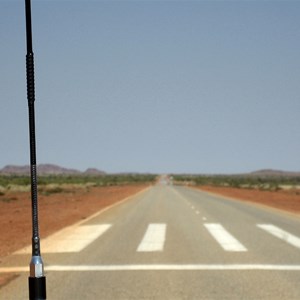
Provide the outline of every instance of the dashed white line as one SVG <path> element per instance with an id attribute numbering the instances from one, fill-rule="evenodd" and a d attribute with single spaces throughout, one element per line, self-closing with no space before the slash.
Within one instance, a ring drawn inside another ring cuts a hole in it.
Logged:
<path id="1" fill-rule="evenodd" d="M 221 246 L 225 251 L 245 252 L 247 249 L 220 224 L 210 223 L 209 223 L 204 224 L 204 225 L 210 233 Z"/>
<path id="2" fill-rule="evenodd" d="M 165 239 L 166 231 L 166 224 L 149 224 L 146 232 L 141 242 L 138 247 L 137 251 L 140 252 L 148 252 L 159 251 L 163 251 Z"/>
<path id="3" fill-rule="evenodd" d="M 298 248 L 300 248 L 300 238 L 296 237 L 298 236 L 293 235 L 286 231 L 285 231 L 278 227 L 270 224 L 257 224 L 258 227 L 266 231 L 276 237 L 283 240 L 288 243 Z"/>

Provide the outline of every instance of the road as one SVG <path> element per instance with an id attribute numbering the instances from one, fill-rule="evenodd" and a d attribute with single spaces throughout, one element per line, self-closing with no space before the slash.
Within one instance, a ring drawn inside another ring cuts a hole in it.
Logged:
<path id="1" fill-rule="evenodd" d="M 91 299 L 254 299 L 300 299 L 300 217 L 248 203 L 231 200 L 192 189 L 181 187 L 162 185 L 156 185 L 121 203 L 50 237 L 41 244 L 47 279 L 47 299 L 70 299 L 74 300 Z M 12 256 L 0 270 L 4 272 L 19 272 L 19 276 L 0 290 L 0 299 L 28 299 L 27 281 L 29 256 L 25 250 Z"/>

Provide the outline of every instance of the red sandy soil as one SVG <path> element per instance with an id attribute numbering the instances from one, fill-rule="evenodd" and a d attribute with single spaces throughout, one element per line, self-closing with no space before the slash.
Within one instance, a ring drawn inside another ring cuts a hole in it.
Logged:
<path id="1" fill-rule="evenodd" d="M 38 211 L 39 209 L 40 236 L 44 238 L 58 230 L 86 218 L 96 212 L 104 208 L 140 191 L 146 187 L 145 185 L 131 185 L 127 186 L 98 187 L 82 188 L 74 188 L 70 190 L 66 190 L 61 193 L 53 193 L 48 195 L 38 194 L 39 204 Z M 30 192 L 8 192 L 0 196 L 0 264 L 2 258 L 27 245 L 31 244 L 32 229 L 31 212 L 31 199 Z"/>
<path id="2" fill-rule="evenodd" d="M 242 201 L 254 202 L 260 204 L 283 210 L 294 213 L 300 215 L 300 190 L 298 189 L 283 190 L 273 191 L 266 191 L 255 189 L 236 188 L 226 187 L 202 186 L 198 189 L 209 192 L 219 194 L 225 196 Z"/>

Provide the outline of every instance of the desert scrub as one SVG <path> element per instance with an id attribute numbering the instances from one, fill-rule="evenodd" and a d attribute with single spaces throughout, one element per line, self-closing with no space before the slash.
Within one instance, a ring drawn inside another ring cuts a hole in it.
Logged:
<path id="1" fill-rule="evenodd" d="M 52 194 L 56 194 L 65 192 L 65 191 L 62 187 L 58 186 L 54 187 L 51 187 L 47 188 L 47 187 L 40 190 L 40 191 L 42 194 L 43 195 L 48 196 Z"/>
<path id="2" fill-rule="evenodd" d="M 285 185 L 293 188 L 297 187 L 300 183 L 300 176 L 267 176 L 233 175 L 173 175 L 174 181 L 178 184 L 185 184 L 204 185 L 221 186 L 237 188 L 243 188 L 265 190 L 273 191 L 277 191 L 281 189 L 281 187 Z"/>
<path id="3" fill-rule="evenodd" d="M 17 201 L 18 199 L 15 197 L 2 197 L 1 196 L 0 201 L 7 203 L 9 203 L 13 201 Z"/>

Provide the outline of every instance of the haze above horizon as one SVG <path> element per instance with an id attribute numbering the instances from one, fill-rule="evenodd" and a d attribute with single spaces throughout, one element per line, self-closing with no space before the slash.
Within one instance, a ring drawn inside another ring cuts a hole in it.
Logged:
<path id="1" fill-rule="evenodd" d="M 35 56 L 37 164 L 50 163 L 81 170 L 92 167 L 109 172 L 195 173 L 243 173 L 264 169 L 274 169 L 288 171 L 300 171 L 300 53 L 300 1 L 69 1 L 50 1 L 32 1 L 33 48 Z M 0 50 L 0 92 L 2 104 L 0 112 L 0 169 L 8 164 L 25 165 L 29 163 L 28 118 L 26 92 L 25 51 L 25 14 L 23 1 L 12 1 L 0 0 L 0 35 L 2 40 Z"/>

